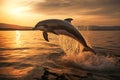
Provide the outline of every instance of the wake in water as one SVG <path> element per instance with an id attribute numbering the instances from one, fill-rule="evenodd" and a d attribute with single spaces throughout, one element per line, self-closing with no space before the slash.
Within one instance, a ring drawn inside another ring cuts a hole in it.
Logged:
<path id="1" fill-rule="evenodd" d="M 119 66 L 118 59 L 116 57 L 102 56 L 93 54 L 92 52 L 84 52 L 80 51 L 82 50 L 82 45 L 81 45 L 76 41 L 75 40 L 65 36 L 60 36 L 59 41 L 59 42 L 61 46 L 64 50 L 66 52 L 66 56 L 63 57 L 63 60 L 71 63 L 75 66 L 77 66 L 78 69 L 79 67 L 83 69 L 95 71 L 112 71 L 119 70 L 120 64 Z"/>

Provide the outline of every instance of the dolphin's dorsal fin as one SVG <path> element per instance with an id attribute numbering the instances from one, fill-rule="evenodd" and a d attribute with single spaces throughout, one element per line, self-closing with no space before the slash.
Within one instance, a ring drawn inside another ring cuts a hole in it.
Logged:
<path id="1" fill-rule="evenodd" d="M 74 19 L 70 18 L 67 18 L 63 20 L 66 21 L 70 23 L 72 23 L 70 22 Z"/>
<path id="2" fill-rule="evenodd" d="M 46 33 L 44 30 L 43 35 L 44 39 L 49 42 L 47 31 Z"/>

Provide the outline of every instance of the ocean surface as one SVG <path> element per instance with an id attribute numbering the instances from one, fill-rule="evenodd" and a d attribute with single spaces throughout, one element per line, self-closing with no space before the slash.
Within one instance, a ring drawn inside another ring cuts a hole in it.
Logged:
<path id="1" fill-rule="evenodd" d="M 38 79 L 43 73 L 42 69 L 45 67 L 49 68 L 52 72 L 58 73 L 75 74 L 80 76 L 90 72 L 94 76 L 90 79 L 93 80 L 119 80 L 120 78 L 120 31 L 81 31 L 81 33 L 89 45 L 90 46 L 96 51 L 97 55 L 94 54 L 90 52 L 82 52 L 81 50 L 83 47 L 76 41 L 66 36 L 62 36 L 62 35 L 59 36 L 52 34 L 49 33 L 49 38 L 50 42 L 45 41 L 42 35 L 42 31 L 0 31 L 0 80 L 35 80 L 36 76 Z M 89 79 L 84 79 L 72 78 L 75 80 L 91 80 Z M 73 79 L 68 79 L 71 80 Z"/>

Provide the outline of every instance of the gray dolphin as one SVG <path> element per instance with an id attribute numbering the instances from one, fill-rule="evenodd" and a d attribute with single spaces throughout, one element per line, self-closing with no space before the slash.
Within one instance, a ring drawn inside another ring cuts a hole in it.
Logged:
<path id="1" fill-rule="evenodd" d="M 71 24 L 71 21 L 74 19 L 70 18 L 68 18 L 63 20 L 55 19 L 50 19 L 41 21 L 37 23 L 33 29 L 34 30 L 39 30 L 43 31 L 43 36 L 46 41 L 49 41 L 47 32 L 53 33 L 57 35 L 59 35 L 59 34 L 68 36 L 76 40 L 81 44 L 82 44 L 84 48 L 83 47 L 83 51 L 90 51 L 94 53 L 95 54 L 96 54 L 94 50 L 88 46 L 85 40 L 78 30 Z"/>

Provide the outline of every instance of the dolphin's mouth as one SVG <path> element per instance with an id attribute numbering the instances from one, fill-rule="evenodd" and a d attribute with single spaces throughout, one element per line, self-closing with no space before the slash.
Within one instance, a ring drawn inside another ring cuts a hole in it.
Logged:
<path id="1" fill-rule="evenodd" d="M 36 28 L 32 28 L 32 30 L 36 30 Z"/>

